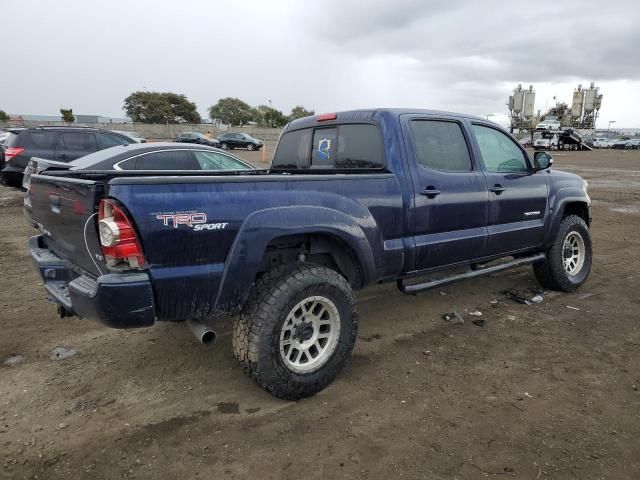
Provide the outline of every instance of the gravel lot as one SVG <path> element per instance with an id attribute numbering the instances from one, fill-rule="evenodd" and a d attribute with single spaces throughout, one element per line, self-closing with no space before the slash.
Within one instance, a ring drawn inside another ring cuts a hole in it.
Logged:
<path id="1" fill-rule="evenodd" d="M 335 383 L 315 397 L 295 403 L 280 401 L 260 390 L 242 375 L 232 356 L 229 325 L 219 325 L 220 340 L 212 351 L 199 346 L 184 324 L 164 324 L 137 331 L 114 331 L 89 321 L 56 318 L 55 307 L 48 303 L 25 246 L 28 237 L 36 232 L 22 221 L 20 193 L 0 186 L 0 478 L 80 479 L 147 478 L 255 478 L 473 479 L 496 476 L 529 479 L 638 479 L 640 470 L 640 150 L 555 153 L 556 167 L 582 174 L 589 182 L 593 205 L 594 264 L 589 282 L 575 294 L 546 293 L 541 304 L 523 305 L 505 298 L 501 291 L 537 287 L 529 267 L 411 297 L 402 296 L 393 285 L 375 286 L 359 293 L 360 335 L 353 357 Z M 442 321 L 441 314 L 454 310 L 461 312 L 467 320 L 463 326 Z M 75 350 L 75 354 L 61 360 L 51 354 L 57 346 Z M 466 312 L 481 310 L 484 327 L 474 325 Z M 259 161 L 261 153 L 233 151 L 252 161 Z"/>

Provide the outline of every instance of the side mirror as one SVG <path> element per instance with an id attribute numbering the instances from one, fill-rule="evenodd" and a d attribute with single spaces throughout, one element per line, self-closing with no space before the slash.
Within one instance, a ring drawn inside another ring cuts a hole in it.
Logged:
<path id="1" fill-rule="evenodd" d="M 536 171 L 547 169 L 551 167 L 553 163 L 553 158 L 549 152 L 543 151 L 538 151 L 534 153 L 534 166 Z"/>

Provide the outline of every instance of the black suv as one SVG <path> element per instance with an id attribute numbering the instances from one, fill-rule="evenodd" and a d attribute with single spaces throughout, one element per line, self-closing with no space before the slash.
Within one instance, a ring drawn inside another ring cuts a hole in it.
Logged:
<path id="1" fill-rule="evenodd" d="M 201 133 L 195 132 L 185 132 L 181 133 L 176 137 L 175 142 L 186 143 L 192 143 L 214 147 L 220 147 L 220 142 L 215 139 L 211 139 Z"/>
<path id="2" fill-rule="evenodd" d="M 263 146 L 263 142 L 244 133 L 225 133 L 218 137 L 221 144 L 221 149 L 246 148 L 251 151 L 261 149 Z"/>
<path id="3" fill-rule="evenodd" d="M 132 140 L 122 135 L 101 129 L 85 127 L 28 127 L 30 128 L 9 129 L 10 134 L 5 147 L 5 161 L 1 171 L 1 180 L 9 186 L 20 187 L 22 183 L 23 173 L 31 157 L 37 157 L 49 160 L 68 162 L 96 151 L 119 145 L 131 144 Z"/>

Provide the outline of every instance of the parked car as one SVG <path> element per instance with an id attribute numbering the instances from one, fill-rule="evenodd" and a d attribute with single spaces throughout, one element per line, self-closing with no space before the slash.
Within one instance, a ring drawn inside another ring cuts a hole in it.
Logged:
<path id="1" fill-rule="evenodd" d="M 638 138 L 634 138 L 627 141 L 627 147 L 633 149 L 640 149 L 640 139 Z"/>
<path id="2" fill-rule="evenodd" d="M 206 171 L 210 172 L 231 171 L 242 171 L 255 169 L 252 165 L 235 156 L 211 147 L 200 145 L 177 145 L 173 143 L 155 143 L 151 144 L 134 144 L 114 147 L 93 153 L 71 162 L 65 163 L 42 159 L 35 157 L 31 159 L 24 172 L 22 187 L 26 190 L 25 199 L 25 214 L 29 220 L 31 203 L 29 191 L 31 175 L 64 170 L 73 171 L 83 170 L 100 171 L 108 170 L 127 171 Z"/>
<path id="3" fill-rule="evenodd" d="M 546 119 L 536 125 L 536 129 L 541 130 L 560 130 L 561 128 L 561 122 L 556 119 Z"/>
<path id="4" fill-rule="evenodd" d="M 124 136 L 129 138 L 133 140 L 134 143 L 146 143 L 147 141 L 146 139 L 136 132 L 132 131 L 120 131 L 114 130 L 113 132 Z"/>
<path id="5" fill-rule="evenodd" d="M 534 140 L 533 145 L 534 150 L 551 150 L 558 149 L 559 143 L 559 136 L 550 132 L 543 132 L 542 135 Z"/>
<path id="6" fill-rule="evenodd" d="M 298 399 L 319 392 L 338 375 L 354 346 L 359 325 L 354 291 L 379 282 L 396 282 L 401 292 L 412 295 L 456 281 L 530 264 L 543 288 L 571 292 L 585 283 L 591 268 L 590 203 L 586 182 L 577 175 L 551 169 L 552 159 L 548 152 L 535 152 L 533 159 L 506 130 L 482 118 L 422 110 L 382 109 L 326 114 L 292 121 L 282 132 L 270 169 L 239 172 L 141 172 L 70 170 L 33 175 L 29 188 L 32 220 L 42 232 L 31 239 L 28 246 L 49 298 L 58 304 L 60 315 L 94 319 L 115 328 L 150 327 L 158 321 L 185 321 L 199 340 L 208 343 L 216 339 L 212 324 L 233 321 L 232 346 L 244 372 L 258 385 L 279 398 Z"/>
<path id="7" fill-rule="evenodd" d="M 63 162 L 68 162 L 97 151 L 114 146 L 129 144 L 133 141 L 129 138 L 106 130 L 84 127 L 31 127 L 18 129 L 9 129 L 10 134 L 5 147 L 5 165 L 1 172 L 2 182 L 18 188 L 22 183 L 23 173 L 31 157 L 36 157 Z"/>
<path id="8" fill-rule="evenodd" d="M 220 147 L 220 143 L 217 139 L 209 138 L 201 133 L 195 132 L 185 132 L 181 133 L 176 137 L 175 142 L 184 143 L 193 143 L 201 145 L 205 145 L 218 148 Z"/>
<path id="9" fill-rule="evenodd" d="M 595 137 L 597 138 L 593 138 L 592 145 L 593 148 L 608 148 L 608 145 L 609 139 L 602 137 Z"/>
<path id="10" fill-rule="evenodd" d="M 630 146 L 627 139 L 616 139 L 612 141 L 611 148 L 616 149 L 625 149 L 630 148 Z"/>
<path id="11" fill-rule="evenodd" d="M 226 133 L 219 136 L 219 140 L 221 144 L 221 149 L 245 148 L 251 151 L 256 150 L 260 150 L 263 146 L 263 142 L 245 133 Z"/>

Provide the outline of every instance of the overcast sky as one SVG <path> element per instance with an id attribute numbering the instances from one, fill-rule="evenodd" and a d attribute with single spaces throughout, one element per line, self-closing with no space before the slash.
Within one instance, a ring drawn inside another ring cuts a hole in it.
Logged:
<path id="1" fill-rule="evenodd" d="M 432 0 L 281 0 L 226 1 L 164 0 L 57 1 L 1 0 L 0 5 L 3 44 L 0 83 L 0 108 L 10 113 L 58 114 L 60 107 L 73 108 L 74 113 L 122 116 L 123 99 L 134 90 L 181 92 L 197 104 L 202 116 L 221 97 L 238 97 L 253 105 L 269 103 L 287 113 L 296 103 L 320 112 L 377 106 L 433 108 L 483 115 L 500 114 L 492 119 L 506 122 L 506 98 L 518 83 L 535 85 L 537 110 L 553 105 L 553 95 L 570 104 L 573 88 L 595 81 L 604 97 L 598 127 L 606 127 L 609 120 L 615 120 L 618 127 L 640 127 L 640 2 L 636 0 L 600 2 L 574 0 L 522 2 Z"/>

